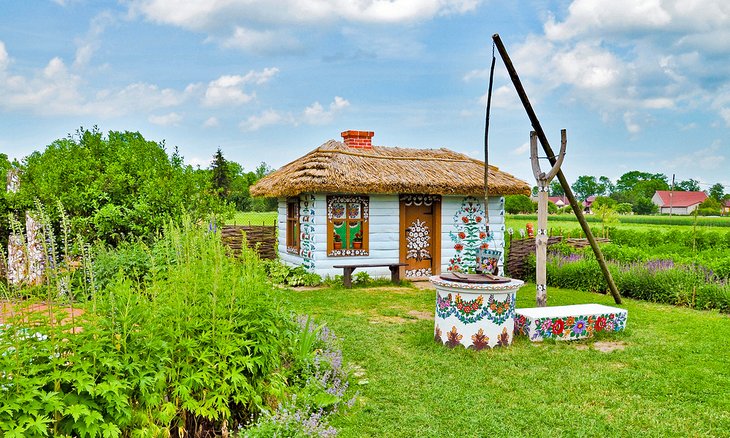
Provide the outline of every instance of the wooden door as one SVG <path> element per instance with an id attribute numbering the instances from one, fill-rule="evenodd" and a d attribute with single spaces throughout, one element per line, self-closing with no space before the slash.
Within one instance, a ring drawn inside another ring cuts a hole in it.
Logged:
<path id="1" fill-rule="evenodd" d="M 400 262 L 407 263 L 404 278 L 423 278 L 440 273 L 440 240 L 441 200 L 439 195 L 401 195 L 400 200 Z"/>

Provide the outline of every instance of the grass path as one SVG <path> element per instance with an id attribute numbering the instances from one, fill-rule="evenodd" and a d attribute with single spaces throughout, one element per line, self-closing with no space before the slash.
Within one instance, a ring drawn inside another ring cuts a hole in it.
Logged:
<path id="1" fill-rule="evenodd" d="M 626 346 L 608 353 L 597 350 L 595 340 L 534 344 L 520 336 L 510 348 L 479 352 L 448 349 L 433 342 L 434 291 L 410 287 L 389 287 L 362 289 L 327 289 L 281 292 L 298 312 L 311 314 L 325 322 L 342 337 L 345 360 L 363 368 L 362 403 L 351 414 L 334 420 L 343 437 L 380 436 L 427 437 L 509 436 L 730 436 L 730 317 L 723 315 L 625 299 L 629 315 L 627 331 L 609 338 Z M 609 296 L 549 288 L 549 305 L 575 304 L 592 302 L 613 305 Z M 534 302 L 534 285 L 526 285 L 518 294 L 518 307 L 532 307 Z"/>

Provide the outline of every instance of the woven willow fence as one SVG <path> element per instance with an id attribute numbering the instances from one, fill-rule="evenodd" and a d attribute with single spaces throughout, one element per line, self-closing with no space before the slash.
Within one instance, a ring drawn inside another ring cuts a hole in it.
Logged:
<path id="1" fill-rule="evenodd" d="M 510 277 L 524 279 L 526 267 L 527 257 L 531 254 L 535 254 L 535 238 L 519 239 L 511 240 L 507 259 L 506 268 L 507 273 Z M 551 236 L 548 240 L 548 248 L 556 243 L 563 242 L 577 249 L 582 249 L 590 245 L 586 238 L 564 238 L 561 236 Z M 611 240 L 604 238 L 596 238 L 597 243 L 607 243 Z"/>
<path id="2" fill-rule="evenodd" d="M 248 247 L 256 251 L 261 259 L 275 259 L 277 256 L 277 249 L 276 226 L 236 226 L 228 225 L 221 228 L 221 236 L 223 243 L 231 249 L 234 254 L 240 254 L 243 243 L 243 236 L 245 234 Z"/>

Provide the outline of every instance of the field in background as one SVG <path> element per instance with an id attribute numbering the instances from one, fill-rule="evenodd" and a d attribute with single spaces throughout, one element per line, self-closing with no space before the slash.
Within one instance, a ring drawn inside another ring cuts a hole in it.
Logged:
<path id="1" fill-rule="evenodd" d="M 234 215 L 234 217 L 226 222 L 229 225 L 265 225 L 272 226 L 276 225 L 277 217 L 277 211 L 267 212 L 239 212 Z"/>

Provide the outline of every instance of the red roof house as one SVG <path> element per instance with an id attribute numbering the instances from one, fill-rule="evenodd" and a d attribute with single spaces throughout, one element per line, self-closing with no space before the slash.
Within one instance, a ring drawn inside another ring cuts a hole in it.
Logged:
<path id="1" fill-rule="evenodd" d="M 656 191 L 651 201 L 658 206 L 660 213 L 668 213 L 682 215 L 689 215 L 704 201 L 708 198 L 707 193 L 700 191 Z"/>

